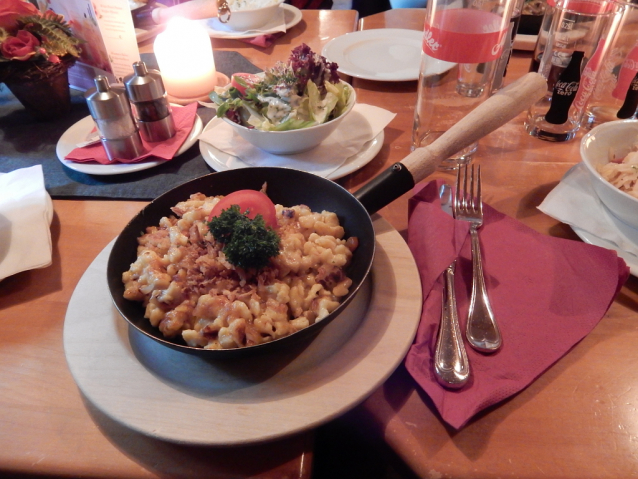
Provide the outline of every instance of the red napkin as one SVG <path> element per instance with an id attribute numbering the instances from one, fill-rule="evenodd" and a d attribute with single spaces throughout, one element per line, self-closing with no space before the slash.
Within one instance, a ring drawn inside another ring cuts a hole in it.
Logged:
<path id="1" fill-rule="evenodd" d="M 241 41 L 257 46 L 262 47 L 268 47 L 278 38 L 287 32 L 276 32 L 278 33 L 261 35 L 254 37 L 245 39 L 241 39 Z"/>
<path id="2" fill-rule="evenodd" d="M 89 162 L 96 162 L 101 164 L 126 163 L 134 163 L 143 161 L 151 157 L 168 160 L 173 158 L 188 136 L 191 131 L 193 126 L 197 108 L 197 103 L 192 103 L 184 107 L 172 106 L 172 112 L 177 132 L 171 139 L 161 142 L 148 143 L 143 140 L 143 143 L 146 153 L 140 156 L 130 160 L 118 160 L 111 162 L 108 158 L 106 152 L 101 143 L 98 143 L 81 148 L 75 148 L 64 158 L 71 161 L 80 163 Z"/>
<path id="3" fill-rule="evenodd" d="M 417 186 L 409 205 L 408 243 L 419 268 L 424 298 L 423 311 L 416 338 L 406 358 L 406 366 L 411 375 L 432 399 L 444 421 L 456 429 L 461 428 L 478 412 L 523 390 L 588 334 L 600 321 L 629 275 L 629 268 L 613 251 L 574 241 L 543 235 L 484 204 L 484 225 L 479 231 L 484 263 L 484 272 L 492 306 L 503 336 L 503 344 L 500 350 L 492 354 L 483 354 L 476 351 L 464 340 L 470 363 L 471 376 L 467 384 L 459 390 L 446 389 L 437 382 L 433 372 L 433 358 L 441 310 L 443 270 L 458 256 L 455 281 L 461 329 L 464 333 L 471 289 L 471 255 L 468 223 L 455 220 L 440 209 L 438 191 L 441 181 Z"/>

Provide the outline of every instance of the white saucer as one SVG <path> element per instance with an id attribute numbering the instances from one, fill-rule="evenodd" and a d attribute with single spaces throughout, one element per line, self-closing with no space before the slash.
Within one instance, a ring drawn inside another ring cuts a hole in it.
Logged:
<path id="1" fill-rule="evenodd" d="M 239 32 L 240 31 L 225 30 L 222 23 L 216 18 L 207 18 L 200 21 L 211 38 L 239 39 L 252 38 L 261 35 L 273 34 L 282 31 L 278 29 L 278 22 L 274 21 L 265 25 L 258 30 Z M 302 19 L 302 12 L 296 7 L 286 4 L 279 5 L 284 11 L 284 18 L 286 31 L 299 23 Z"/>
<path id="2" fill-rule="evenodd" d="M 242 445 L 276 439 L 316 427 L 341 415 L 361 402 L 383 383 L 402 361 L 413 341 L 420 318 L 422 295 L 418 271 L 410 250 L 400 234 L 378 215 L 374 218 L 377 247 L 370 277 L 350 304 L 303 350 L 294 355 L 286 350 L 262 357 L 215 362 L 167 348 L 130 327 L 114 308 L 107 284 L 106 267 L 112 243 L 101 252 L 82 276 L 70 300 L 65 318 L 63 339 L 65 355 L 73 378 L 86 399 L 110 418 L 131 429 L 158 439 L 180 443 L 216 446 Z"/>
<path id="3" fill-rule="evenodd" d="M 359 152 L 346 159 L 342 165 L 331 173 L 325 176 L 328 179 L 335 180 L 347 175 L 361 168 L 371 161 L 377 154 L 383 145 L 384 139 L 384 131 L 382 130 L 376 137 L 364 144 Z M 216 171 L 223 171 L 241 168 L 251 167 L 252 165 L 246 163 L 239 158 L 224 152 L 201 140 L 199 143 L 201 153 L 206 163 Z M 204 128 L 204 132 L 212 124 L 210 123 Z"/>
<path id="4" fill-rule="evenodd" d="M 619 256 L 624 259 L 630 269 L 630 273 L 634 276 L 638 277 L 638 256 L 635 255 L 620 248 L 615 244 L 605 239 L 599 237 L 591 233 L 570 224 L 572 229 L 581 239 L 587 243 L 597 246 L 616 251 Z M 613 228 L 615 232 L 626 240 L 637 245 L 638 245 L 638 231 L 622 222 L 617 218 L 601 203 L 601 209 L 592 213 L 604 214 L 609 221 L 610 226 Z"/>
<path id="5" fill-rule="evenodd" d="M 96 175 L 113 175 L 129 173 L 145 170 L 162 164 L 170 160 L 143 161 L 136 163 L 124 164 L 126 163 L 117 163 L 106 165 L 95 163 L 82 163 L 66 160 L 65 157 L 75 148 L 77 144 L 85 140 L 95 125 L 91 116 L 87 116 L 73 125 L 63 133 L 56 146 L 56 153 L 59 160 L 62 164 L 72 170 L 87 174 Z M 195 144 L 203 129 L 203 123 L 200 117 L 196 114 L 193 127 L 185 141 L 174 156 L 179 156 Z"/>
<path id="6" fill-rule="evenodd" d="M 388 29 L 367 30 L 349 33 L 333 39 L 324 46 L 322 53 L 329 61 L 337 63 L 341 73 L 357 78 L 381 81 L 410 81 L 418 79 L 421 60 L 423 33 L 420 31 L 404 29 Z M 438 61 L 430 74 L 442 73 L 450 68 L 455 64 L 449 62 Z"/>

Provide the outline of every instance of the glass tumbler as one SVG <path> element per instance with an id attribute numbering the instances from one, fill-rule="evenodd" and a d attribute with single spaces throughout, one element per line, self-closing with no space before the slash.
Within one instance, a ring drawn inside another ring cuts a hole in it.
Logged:
<path id="1" fill-rule="evenodd" d="M 609 46 L 601 62 L 594 89 L 586 109 L 582 125 L 589 129 L 604 122 L 625 119 L 637 119 L 638 102 L 638 5 L 631 3 L 623 3 L 623 11 L 613 38 L 608 39 Z"/>
<path id="2" fill-rule="evenodd" d="M 547 141 L 567 141 L 574 138 L 579 129 L 588 102 L 594 89 L 600 63 L 608 48 L 607 38 L 612 36 L 621 17 L 622 5 L 612 0 L 559 0 L 551 11 L 551 23 L 547 32 L 547 40 L 539 62 L 538 72 L 548 80 L 547 94 L 529 109 L 525 125 L 527 132 L 531 135 Z"/>
<path id="3" fill-rule="evenodd" d="M 461 2 L 457 0 L 432 0 L 427 3 L 417 97 L 412 136 L 412 149 L 429 145 L 459 120 L 490 96 L 497 66 L 507 37 L 516 0 L 505 0 Z M 453 170 L 461 163 L 468 163 L 477 147 L 476 142 L 443 162 L 440 168 Z"/>

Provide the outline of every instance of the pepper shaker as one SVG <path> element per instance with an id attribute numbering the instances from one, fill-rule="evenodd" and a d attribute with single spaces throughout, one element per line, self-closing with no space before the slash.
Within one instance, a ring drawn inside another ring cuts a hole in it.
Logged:
<path id="1" fill-rule="evenodd" d="M 175 135 L 176 130 L 172 113 L 160 72 L 156 70 L 149 70 L 143 61 L 133 63 L 134 74 L 127 76 L 124 80 L 126 91 L 131 102 L 135 118 L 139 127 L 142 138 L 149 142 L 155 142 L 167 140 Z"/>
<path id="2" fill-rule="evenodd" d="M 110 85 L 108 79 L 102 75 L 98 75 L 94 80 L 96 87 L 86 92 L 85 96 L 91 115 L 96 123 L 102 144 L 110 161 L 118 159 L 133 159 L 144 153 L 144 147 L 138 130 L 133 119 L 130 106 L 124 87 L 117 85 Z"/>

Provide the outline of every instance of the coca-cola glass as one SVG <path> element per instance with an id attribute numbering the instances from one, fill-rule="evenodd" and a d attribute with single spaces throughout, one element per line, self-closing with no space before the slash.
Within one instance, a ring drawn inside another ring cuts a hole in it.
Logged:
<path id="1" fill-rule="evenodd" d="M 623 119 L 636 119 L 638 104 L 638 5 L 631 3 L 625 3 L 618 26 L 613 37 L 607 39 L 608 47 L 603 58 L 601 59 L 594 89 L 586 109 L 582 124 L 589 129 L 604 122 Z"/>
<path id="2" fill-rule="evenodd" d="M 412 149 L 427 146 L 482 102 L 490 96 L 498 62 L 508 35 L 510 23 L 516 0 L 505 0 L 462 2 L 458 0 L 427 1 L 421 62 L 412 138 Z M 476 142 L 442 163 L 442 168 L 455 169 L 461 163 L 468 163 L 477 147 Z"/>
<path id="3" fill-rule="evenodd" d="M 494 93 L 504 86 L 504 81 L 515 41 L 521 19 L 522 11 L 525 0 L 516 0 L 514 6 L 508 32 L 502 53 L 496 65 L 495 75 L 492 87 L 492 92 Z"/>
<path id="4" fill-rule="evenodd" d="M 529 109 L 525 125 L 527 132 L 531 135 L 547 141 L 566 141 L 574 138 L 579 130 L 586 108 L 594 89 L 600 64 L 609 47 L 608 38 L 613 36 L 621 18 L 624 5 L 613 0 L 558 0 L 551 10 L 551 19 L 544 48 L 539 60 L 538 70 L 548 81 L 547 94 Z"/>

